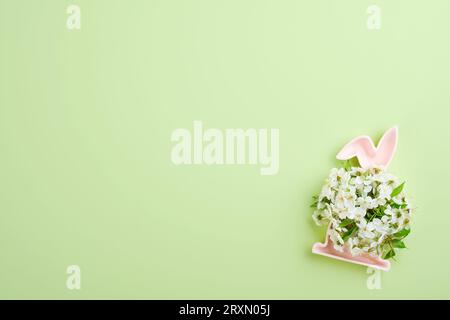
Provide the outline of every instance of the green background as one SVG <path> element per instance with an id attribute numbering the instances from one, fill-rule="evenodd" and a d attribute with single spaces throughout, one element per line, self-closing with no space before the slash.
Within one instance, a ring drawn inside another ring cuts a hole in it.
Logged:
<path id="1" fill-rule="evenodd" d="M 374 3 L 362 1 L 234 0 L 127 0 L 40 1 L 0 0 L 0 298 L 202 298 L 289 299 L 312 298 L 450 298 L 450 251 L 447 246 L 450 215 L 448 211 L 449 149 L 450 2 L 446 0 L 424 1 L 376 1 L 382 11 L 382 30 L 372 32 L 366 28 L 367 7 Z M 417 209 L 407 250 L 401 252 L 390 272 L 381 274 L 382 290 L 368 290 L 366 268 L 310 254 L 312 243 L 324 239 L 324 231 L 312 223 L 311 195 L 317 193 L 330 168 L 339 164 L 334 158 L 338 150 L 355 135 L 368 134 L 377 140 L 389 126 L 400 125 L 399 147 L 389 170 L 407 182 L 406 190 Z M 280 169 L 277 176 L 260 176 L 258 166 L 174 166 L 170 160 L 171 132 L 177 128 L 192 128 L 193 120 L 201 120 L 206 128 L 280 128 Z M 75 3 L 81 7 L 81 31 L 71 31 L 66 28 L 66 6 Z M 66 267 L 73 264 L 81 266 L 82 290 L 66 289 Z"/>

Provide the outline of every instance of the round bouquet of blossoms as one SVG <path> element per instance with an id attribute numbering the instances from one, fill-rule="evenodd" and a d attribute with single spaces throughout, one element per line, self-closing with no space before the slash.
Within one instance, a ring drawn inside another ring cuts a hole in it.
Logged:
<path id="1" fill-rule="evenodd" d="M 328 178 L 313 206 L 317 209 L 313 213 L 313 219 L 318 225 L 329 224 L 329 235 L 334 248 L 342 253 L 346 244 L 352 255 L 358 255 L 362 253 L 366 253 L 387 259 L 395 256 L 395 248 L 406 248 L 403 239 L 409 234 L 412 209 L 403 190 L 404 185 L 393 175 L 388 173 L 377 167 L 366 169 L 352 167 L 348 169 L 332 169 Z"/>
<path id="2" fill-rule="evenodd" d="M 369 137 L 361 136 L 352 140 L 338 153 L 337 158 L 341 160 L 347 160 L 357 157 L 360 167 L 336 168 L 332 169 L 319 195 L 315 197 L 313 219 L 318 225 L 329 224 L 325 243 L 316 243 L 313 247 L 313 253 L 389 271 L 390 263 L 387 259 L 392 258 L 396 255 L 396 249 L 405 248 L 404 239 L 410 232 L 412 209 L 404 191 L 405 183 L 386 171 L 395 151 L 397 144 L 397 127 L 389 129 L 384 135 L 376 148 Z"/>

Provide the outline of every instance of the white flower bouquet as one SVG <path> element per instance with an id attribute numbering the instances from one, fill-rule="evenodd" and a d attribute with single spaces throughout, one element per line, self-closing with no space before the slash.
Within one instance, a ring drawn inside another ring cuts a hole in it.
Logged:
<path id="1" fill-rule="evenodd" d="M 388 271 L 391 265 L 387 259 L 394 258 L 397 249 L 405 248 L 404 239 L 410 232 L 411 215 L 413 211 L 404 191 L 405 182 L 400 182 L 398 178 L 386 171 L 386 167 L 392 158 L 397 144 L 397 128 L 392 128 L 381 139 L 379 146 L 375 148 L 370 138 L 365 136 L 356 138 L 344 147 L 338 155 L 338 159 L 347 160 L 355 156 L 358 158 L 361 167 L 336 168 L 332 169 L 319 195 L 315 197 L 313 218 L 317 225 L 328 224 L 327 240 L 324 244 L 316 243 L 313 248 L 313 253 L 319 254 Z"/>

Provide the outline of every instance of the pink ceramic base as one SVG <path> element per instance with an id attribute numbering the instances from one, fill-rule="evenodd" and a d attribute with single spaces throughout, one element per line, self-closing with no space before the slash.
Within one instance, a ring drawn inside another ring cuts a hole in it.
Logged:
<path id="1" fill-rule="evenodd" d="M 345 246 L 343 252 L 337 251 L 333 246 L 333 244 L 327 232 L 327 238 L 325 243 L 315 243 L 313 246 L 312 251 L 314 254 L 318 254 L 339 260 L 366 266 L 385 271 L 389 271 L 390 267 L 390 262 L 381 258 L 372 256 L 368 254 L 363 254 L 355 256 L 352 256 L 349 249 Z"/>

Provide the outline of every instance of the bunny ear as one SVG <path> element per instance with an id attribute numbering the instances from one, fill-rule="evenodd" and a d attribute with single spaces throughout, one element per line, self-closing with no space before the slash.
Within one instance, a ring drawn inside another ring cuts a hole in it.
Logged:
<path id="1" fill-rule="evenodd" d="M 340 151 L 337 155 L 336 158 L 340 160 L 347 160 L 352 158 L 356 156 L 362 168 L 366 168 L 373 165 L 373 159 L 376 154 L 376 149 L 374 145 L 372 140 L 367 136 L 360 136 L 355 138 L 345 145 Z"/>
<path id="2" fill-rule="evenodd" d="M 398 135 L 398 127 L 393 127 L 386 131 L 383 135 L 377 147 L 376 157 L 375 164 L 380 166 L 387 167 L 391 161 L 393 157 L 397 147 Z"/>
<path id="3" fill-rule="evenodd" d="M 368 136 L 360 136 L 355 138 L 345 145 L 337 155 L 337 159 L 342 160 L 347 160 L 355 156 L 358 158 L 359 163 L 362 168 L 367 168 L 377 166 L 387 167 L 392 159 L 394 155 L 397 146 L 398 132 L 398 127 L 394 127 L 385 132 L 376 149 L 373 142 Z"/>

